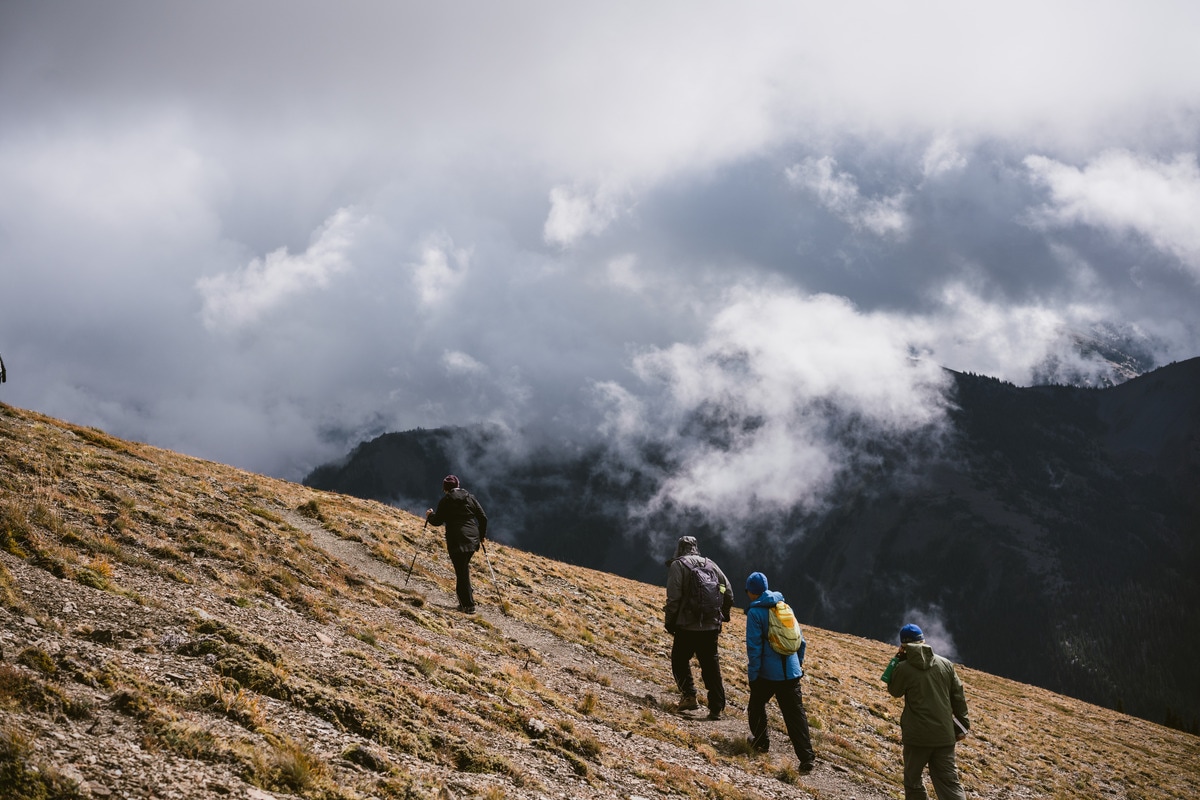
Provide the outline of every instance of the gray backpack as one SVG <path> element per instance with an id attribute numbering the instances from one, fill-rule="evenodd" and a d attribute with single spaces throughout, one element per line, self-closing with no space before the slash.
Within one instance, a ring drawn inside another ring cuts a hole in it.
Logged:
<path id="1" fill-rule="evenodd" d="M 726 587 L 722 584 L 714 564 L 707 557 L 700 565 L 687 558 L 679 559 L 685 570 L 683 605 L 687 612 L 687 617 L 696 619 L 699 623 L 706 626 L 720 624 L 725 618 L 725 601 Z"/>

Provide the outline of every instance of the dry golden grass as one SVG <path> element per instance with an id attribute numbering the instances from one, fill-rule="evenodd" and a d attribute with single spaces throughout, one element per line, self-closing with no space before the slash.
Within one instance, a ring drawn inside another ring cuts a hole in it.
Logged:
<path id="1" fill-rule="evenodd" d="M 149 618 L 188 618 L 188 628 L 177 644 L 144 637 L 102 663 L 82 663 L 63 650 L 6 652 L 0 668 L 0 707 L 7 715 L 0 737 L 0 781 L 64 791 L 42 742 L 56 715 L 97 719 L 114 712 L 139 728 L 145 747 L 238 774 L 259 787 L 313 798 L 436 797 L 438 787 L 454 782 L 463 797 L 533 796 L 547 787 L 578 786 L 579 796 L 605 796 L 605 781 L 635 781 L 641 794 L 723 798 L 840 796 L 849 785 L 861 799 L 898 796 L 900 701 L 892 700 L 877 681 L 892 645 L 810 627 L 805 699 L 821 763 L 834 766 L 820 783 L 795 771 L 775 707 L 772 757 L 756 757 L 744 744 L 744 716 L 709 726 L 676 716 L 665 705 L 674 699 L 661 623 L 662 590 L 489 543 L 489 556 L 503 584 L 502 598 L 486 573 L 476 591 L 490 613 L 468 616 L 453 613 L 453 574 L 441 549 L 441 534 L 411 515 L 383 504 L 315 490 L 135 443 L 0 404 L 0 552 L 0 614 L 36 618 L 43 630 L 67 641 L 101 642 L 113 632 L 97 622 L 70 628 L 53 620 L 54 608 L 35 605 L 9 565 L 28 565 L 53 580 L 87 588 Z M 958 750 L 968 796 L 1189 800 L 1200 796 L 1200 742 L 1196 737 L 963 667 L 973 723 L 973 734 Z M 741 650 L 745 620 L 737 613 L 720 640 L 731 713 L 743 707 L 748 693 Z M 184 691 L 133 665 L 139 655 L 207 664 L 209 678 Z M 338 543 L 372 557 L 379 572 L 333 554 Z M 180 604 L 183 597 L 214 599 L 204 614 Z M 328 742 L 304 740 L 315 721 L 330 732 Z M 252 622 L 270 615 L 285 630 Z M 695 755 L 687 764 L 666 752 Z"/>

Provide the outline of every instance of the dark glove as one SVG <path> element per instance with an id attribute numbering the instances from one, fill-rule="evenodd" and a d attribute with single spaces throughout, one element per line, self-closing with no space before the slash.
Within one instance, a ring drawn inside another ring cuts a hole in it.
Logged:
<path id="1" fill-rule="evenodd" d="M 667 633 L 671 635 L 675 635 L 677 629 L 675 625 L 671 624 L 665 624 L 664 626 Z"/>

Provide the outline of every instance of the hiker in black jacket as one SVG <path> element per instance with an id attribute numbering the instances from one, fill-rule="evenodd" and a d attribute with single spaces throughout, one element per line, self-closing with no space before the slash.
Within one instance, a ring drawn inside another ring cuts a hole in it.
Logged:
<path id="1" fill-rule="evenodd" d="M 673 636 L 671 655 L 672 672 L 681 696 L 678 710 L 689 711 L 699 708 L 690 662 L 693 655 L 697 658 L 707 693 L 708 719 L 719 720 L 725 707 L 726 699 L 718 656 L 718 639 L 723 623 L 729 621 L 733 599 L 727 579 L 716 563 L 700 555 L 696 538 L 691 535 L 678 538 L 674 557 L 667 562 L 668 568 L 664 622 L 666 631 Z M 698 596 L 697 579 L 691 572 L 697 568 L 707 574 L 717 593 L 706 599 Z"/>
<path id="2" fill-rule="evenodd" d="M 447 550 L 455 570 L 458 605 L 457 610 L 467 613 L 475 613 L 475 605 L 470 577 L 469 565 L 471 558 L 486 537 L 487 517 L 482 507 L 471 493 L 460 487 L 459 480 L 455 475 L 448 475 L 443 481 L 443 496 L 439 501 L 436 509 L 427 509 L 426 522 L 435 526 L 445 525 L 445 538 Z"/>

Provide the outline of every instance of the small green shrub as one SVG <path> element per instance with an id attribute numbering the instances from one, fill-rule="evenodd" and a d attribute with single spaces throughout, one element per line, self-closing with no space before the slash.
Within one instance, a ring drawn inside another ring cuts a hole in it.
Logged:
<path id="1" fill-rule="evenodd" d="M 323 523 L 327 520 L 320 508 L 319 504 L 315 499 L 311 499 L 297 508 L 297 512 L 303 516 Z"/>
<path id="2" fill-rule="evenodd" d="M 108 589 L 110 585 L 109 580 L 103 575 L 90 567 L 82 567 L 75 571 L 74 578 L 80 584 L 99 590 L 104 591 Z"/>
<path id="3" fill-rule="evenodd" d="M 27 647 L 18 654 L 16 662 L 48 676 L 52 676 L 57 673 L 57 668 L 52 657 L 39 647 Z"/>
<path id="4" fill-rule="evenodd" d="M 20 558 L 26 558 L 28 554 L 28 549 L 32 534 L 26 514 L 15 504 L 5 502 L 0 504 L 0 549 Z"/>
<path id="5" fill-rule="evenodd" d="M 16 728 L 0 727 L 0 786 L 4 791 L 3 797 L 26 800 L 82 800 L 86 797 L 75 782 L 63 776 L 53 768 L 32 764 L 33 751 L 29 741 Z"/>
<path id="6" fill-rule="evenodd" d="M 284 741 L 268 757 L 259 760 L 256 765 L 255 776 L 264 788 L 295 793 L 305 793 L 319 784 L 329 774 L 329 769 L 323 760 L 300 743 L 292 741 Z"/>
<path id="7" fill-rule="evenodd" d="M 488 773 L 511 774 L 514 770 L 507 760 L 481 745 L 460 744 L 455 746 L 452 755 L 453 762 L 457 770 L 470 773 Z"/>

